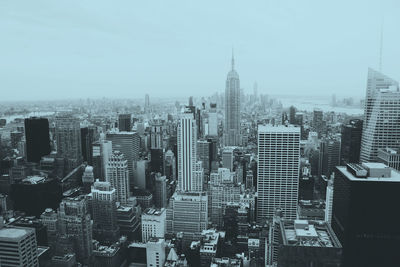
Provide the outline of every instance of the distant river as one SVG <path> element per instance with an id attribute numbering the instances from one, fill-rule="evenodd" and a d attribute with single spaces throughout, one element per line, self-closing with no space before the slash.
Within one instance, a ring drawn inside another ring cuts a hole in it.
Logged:
<path id="1" fill-rule="evenodd" d="M 12 121 L 17 118 L 27 118 L 35 116 L 38 117 L 43 117 L 50 116 L 54 115 L 55 112 L 29 112 L 31 113 L 24 114 L 20 114 L 4 116 L 0 117 L 0 118 L 5 119 L 6 119 L 7 123 L 11 122 Z"/>

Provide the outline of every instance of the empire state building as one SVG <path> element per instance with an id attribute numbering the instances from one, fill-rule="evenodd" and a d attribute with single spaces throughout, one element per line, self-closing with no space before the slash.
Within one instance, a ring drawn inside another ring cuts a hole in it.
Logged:
<path id="1" fill-rule="evenodd" d="M 240 145 L 241 141 L 240 134 L 240 83 L 239 76 L 234 67 L 234 57 L 232 53 L 232 68 L 227 76 L 225 92 L 225 111 L 224 134 L 224 146 L 236 146 Z"/>

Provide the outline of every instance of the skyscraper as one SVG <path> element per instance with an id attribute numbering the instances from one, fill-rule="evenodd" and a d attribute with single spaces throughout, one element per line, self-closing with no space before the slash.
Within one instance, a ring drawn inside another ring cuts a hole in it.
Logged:
<path id="1" fill-rule="evenodd" d="M 107 140 L 112 142 L 112 149 L 115 150 L 120 151 L 124 156 L 127 161 L 128 171 L 129 169 L 129 177 L 131 182 L 133 182 L 133 162 L 139 160 L 140 139 L 139 135 L 135 132 L 109 132 L 105 135 Z"/>
<path id="2" fill-rule="evenodd" d="M 118 119 L 118 127 L 120 131 L 123 131 L 130 132 L 132 128 L 131 121 L 131 114 L 119 114 Z"/>
<path id="3" fill-rule="evenodd" d="M 145 97 L 145 102 L 144 109 L 145 113 L 148 113 L 150 110 L 150 98 L 148 94 L 146 94 Z"/>
<path id="4" fill-rule="evenodd" d="M 127 161 L 122 153 L 118 151 L 113 151 L 113 153 L 109 159 L 106 174 L 106 178 L 107 182 L 110 182 L 111 186 L 116 189 L 117 200 L 123 205 L 127 204 L 127 201 L 129 197 L 129 182 L 128 165 Z"/>
<path id="5" fill-rule="evenodd" d="M 95 178 L 99 178 L 101 181 L 105 181 L 106 177 L 106 168 L 108 163 L 108 159 L 109 159 L 112 153 L 112 143 L 111 141 L 103 140 L 99 140 L 101 141 L 97 141 L 92 144 L 92 159 L 94 176 Z"/>
<path id="6" fill-rule="evenodd" d="M 151 149 L 162 149 L 163 147 L 163 128 L 162 124 L 155 124 L 151 125 L 151 132 L 150 136 L 151 140 L 150 145 L 151 143 Z"/>
<path id="7" fill-rule="evenodd" d="M 202 190 L 203 183 L 203 179 L 202 175 L 198 173 L 201 167 L 197 166 L 202 163 L 197 161 L 197 133 L 196 122 L 193 118 L 193 114 L 189 113 L 183 113 L 179 121 L 178 130 L 178 139 L 177 143 L 178 147 L 178 182 L 179 190 L 183 192 L 198 192 Z"/>
<path id="8" fill-rule="evenodd" d="M 232 53 L 232 68 L 227 76 L 225 92 L 225 109 L 224 140 L 224 144 L 228 146 L 236 146 L 240 144 L 240 83 L 239 76 L 234 67 L 234 58 Z"/>
<path id="9" fill-rule="evenodd" d="M 0 266 L 30 266 L 35 267 L 39 266 L 38 257 L 36 238 L 35 231 L 33 228 L 17 227 L 4 227 L 0 229 Z"/>
<path id="10" fill-rule="evenodd" d="M 360 162 L 370 162 L 377 161 L 378 149 L 387 147 L 396 148 L 400 148 L 400 97 L 399 84 L 398 82 L 379 72 L 369 68 L 368 74 L 366 98 L 364 112 L 364 122 L 361 143 Z"/>
<path id="11" fill-rule="evenodd" d="M 50 154 L 51 149 L 50 148 L 49 125 L 48 119 L 44 118 L 33 117 L 25 119 L 25 134 L 26 144 L 27 162 L 33 162 L 40 163 L 41 157 Z"/>
<path id="12" fill-rule="evenodd" d="M 361 140 L 362 132 L 363 121 L 358 119 L 351 119 L 348 123 L 342 126 L 341 135 L 341 164 L 354 163 L 358 163 L 360 159 Z"/>
<path id="13" fill-rule="evenodd" d="M 87 161 L 89 165 L 94 164 L 91 162 L 92 158 L 92 143 L 94 142 L 95 138 L 95 129 L 92 125 L 88 127 L 84 127 L 80 129 L 81 131 L 81 145 L 83 161 Z"/>
<path id="14" fill-rule="evenodd" d="M 398 266 L 400 259 L 400 255 L 399 251 L 400 247 L 400 232 L 399 228 L 400 222 L 400 217 L 397 211 L 400 200 L 400 173 L 381 163 L 364 163 L 360 164 L 347 164 L 347 166 L 338 166 L 335 174 L 333 196 L 333 204 L 332 227 L 343 246 L 343 267 L 351 267 L 355 266 L 372 267 L 378 266 L 393 267 Z"/>
<path id="15" fill-rule="evenodd" d="M 217 104 L 215 103 L 210 103 L 210 109 L 208 115 L 208 135 L 211 136 L 218 136 L 218 121 Z"/>
<path id="16" fill-rule="evenodd" d="M 55 120 L 56 124 L 55 135 L 56 133 L 57 152 L 58 156 L 68 159 L 70 163 L 69 168 L 73 168 L 79 165 L 82 161 L 81 139 L 80 124 L 78 119 L 71 114 L 66 113 L 57 115 Z"/>
<path id="17" fill-rule="evenodd" d="M 259 124 L 258 131 L 258 158 L 257 173 L 258 177 L 257 182 L 258 197 L 257 212 L 257 221 L 262 222 L 273 217 L 275 210 L 279 208 L 283 210 L 286 219 L 296 219 L 296 214 L 298 197 L 299 175 L 300 153 L 300 128 L 296 127 L 274 126 L 270 125 L 264 126 Z"/>
<path id="18" fill-rule="evenodd" d="M 108 182 L 100 182 L 98 179 L 93 185 L 91 192 L 92 194 L 92 201 L 93 223 L 93 233 L 96 240 L 110 244 L 118 240 L 119 236 L 119 228 L 117 224 L 117 217 L 116 208 L 117 196 L 116 189 L 111 187 L 111 184 Z"/>
<path id="19" fill-rule="evenodd" d="M 60 204 L 59 212 L 60 224 L 60 234 L 65 237 L 72 242 L 78 261 L 82 263 L 88 264 L 91 259 L 93 251 L 92 236 L 92 224 L 89 212 L 88 211 L 88 203 L 86 197 L 83 195 L 75 198 L 64 198 Z"/>

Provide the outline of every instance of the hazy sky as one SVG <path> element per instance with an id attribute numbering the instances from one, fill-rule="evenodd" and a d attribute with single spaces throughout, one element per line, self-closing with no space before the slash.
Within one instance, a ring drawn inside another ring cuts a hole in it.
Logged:
<path id="1" fill-rule="evenodd" d="M 258 83 L 259 93 L 273 94 L 314 95 L 365 95 L 367 67 L 379 68 L 380 29 L 384 16 L 383 72 L 395 79 L 400 80 L 400 0 L 361 0 L 309 1 L 305 0 L 223 1 L 219 0 L 207 1 L 170 0 L 154 1 L 46 0 L 0 0 L 0 100 L 25 100 L 98 97 L 141 98 L 148 92 L 151 97 L 184 96 L 207 96 L 224 90 L 226 75 L 230 68 L 232 45 L 235 52 L 236 68 L 240 76 L 241 86 L 247 92 L 252 92 L 254 81 Z"/>

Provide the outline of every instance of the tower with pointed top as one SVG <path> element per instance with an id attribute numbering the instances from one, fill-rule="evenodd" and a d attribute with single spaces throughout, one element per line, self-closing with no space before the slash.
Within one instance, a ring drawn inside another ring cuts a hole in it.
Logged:
<path id="1" fill-rule="evenodd" d="M 368 71 L 368 76 L 366 98 L 364 112 L 364 123 L 362 133 L 360 157 L 360 162 L 370 162 L 377 161 L 378 149 L 387 147 L 396 148 L 400 148 L 400 90 L 398 82 L 381 73 L 370 68 Z"/>
<path id="2" fill-rule="evenodd" d="M 235 69 L 235 65 L 233 51 L 232 52 L 232 68 L 227 76 L 225 92 L 225 111 L 224 134 L 224 144 L 227 146 L 236 146 L 240 145 L 240 97 L 240 83 L 239 76 Z"/>

